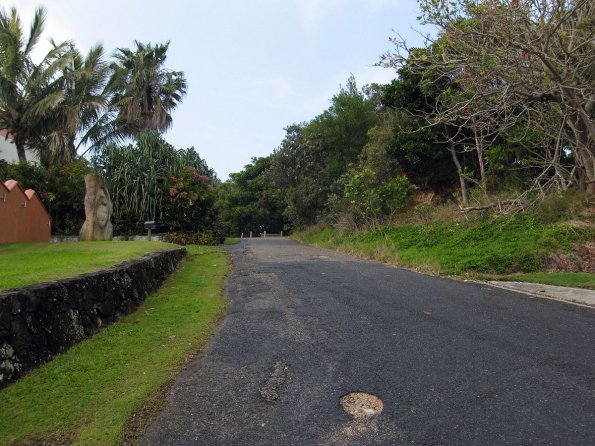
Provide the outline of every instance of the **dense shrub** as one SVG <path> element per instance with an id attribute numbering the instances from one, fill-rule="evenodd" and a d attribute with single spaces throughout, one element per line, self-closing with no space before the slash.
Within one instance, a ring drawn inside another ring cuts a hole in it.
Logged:
<path id="1" fill-rule="evenodd" d="M 211 178 L 201 173 L 194 166 L 185 166 L 179 175 L 167 179 L 164 186 L 167 190 L 167 198 L 162 202 L 160 227 L 169 231 L 176 231 L 183 230 L 189 231 L 203 229 L 209 225 L 214 199 L 213 187 Z"/>
<path id="2" fill-rule="evenodd" d="M 108 183 L 114 207 L 113 225 L 116 234 L 136 234 L 144 232 L 143 222 L 149 220 L 156 221 L 158 231 L 177 231 L 194 232 L 210 229 L 216 219 L 216 213 L 213 212 L 214 200 L 213 184 L 216 180 L 215 174 L 193 149 L 178 150 L 164 140 L 157 132 L 147 131 L 141 134 L 134 145 L 122 146 L 110 145 L 92 161 Z"/>
<path id="3" fill-rule="evenodd" d="M 369 220 L 375 220 L 385 217 L 391 216 L 396 213 L 404 211 L 408 206 L 415 188 L 405 174 L 394 177 L 386 181 L 380 181 L 373 170 L 366 168 L 360 170 L 353 170 L 343 177 L 344 199 L 348 210 L 356 223 L 364 223 Z"/>
<path id="4" fill-rule="evenodd" d="M 52 235 L 77 235 L 85 219 L 84 202 L 85 190 L 84 175 L 92 170 L 85 159 L 77 159 L 65 164 L 53 166 L 48 168 L 32 163 L 22 163 L 12 164 L 0 160 L 0 176 L 3 180 L 14 179 L 25 189 L 31 189 L 35 190 L 46 207 L 52 219 Z"/>
<path id="5" fill-rule="evenodd" d="M 195 232 L 168 232 L 165 238 L 167 242 L 183 245 L 189 245 L 193 244 L 198 245 L 212 245 L 223 244 L 226 235 L 214 230 L 205 230 L 207 231 Z"/>
<path id="6" fill-rule="evenodd" d="M 583 208 L 589 204 L 591 198 L 574 190 L 570 190 L 565 192 L 556 192 L 545 197 L 538 205 L 536 211 L 537 218 L 543 223 L 553 222 L 572 218 L 578 216 Z"/>
<path id="7" fill-rule="evenodd" d="M 265 232 L 272 233 L 287 232 L 286 222 L 283 217 L 284 203 L 284 196 L 280 194 L 273 184 L 269 170 L 272 156 L 264 158 L 252 158 L 252 162 L 244 167 L 242 172 L 230 174 L 230 180 L 220 185 L 217 190 L 218 194 L 217 207 L 220 211 L 221 218 L 229 228 L 229 233 L 238 236 L 242 233 L 252 232 L 256 234 Z"/>

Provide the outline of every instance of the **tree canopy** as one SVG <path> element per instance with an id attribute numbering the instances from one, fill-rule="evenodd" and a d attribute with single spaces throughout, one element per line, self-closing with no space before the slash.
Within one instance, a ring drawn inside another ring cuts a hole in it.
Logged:
<path id="1" fill-rule="evenodd" d="M 108 85 L 108 89 L 112 95 L 110 104 L 117 109 L 117 118 L 125 134 L 134 136 L 145 130 L 151 129 L 163 132 L 170 128 L 172 121 L 171 113 L 181 101 L 186 93 L 187 83 L 183 72 L 167 70 L 164 66 L 170 42 L 163 44 L 144 44 L 135 40 L 135 49 L 121 48 L 117 49 L 114 55 L 115 60 L 111 65 L 112 72 Z"/>
<path id="2" fill-rule="evenodd" d="M 25 144 L 31 144 L 32 148 L 41 149 L 35 142 L 43 137 L 43 132 L 48 130 L 47 125 L 53 114 L 64 102 L 67 95 L 62 82 L 62 74 L 72 62 L 73 58 L 71 43 L 67 42 L 55 45 L 42 59 L 39 63 L 34 63 L 31 56 L 43 33 L 46 15 L 44 8 L 37 8 L 28 35 L 24 32 L 22 23 L 15 7 L 8 12 L 0 8 L 0 127 L 8 131 L 15 143 L 20 161 L 26 161 Z"/>
<path id="3" fill-rule="evenodd" d="M 430 67 L 437 77 L 451 84 L 442 94 L 428 118 L 433 123 L 448 123 L 472 130 L 472 145 L 483 150 L 495 145 L 496 139 L 502 135 L 512 140 L 515 133 L 522 136 L 515 143 L 522 145 L 531 141 L 518 128 L 537 129 L 544 137 L 536 147 L 528 146 L 533 161 L 539 161 L 543 170 L 540 187 L 566 188 L 577 183 L 582 190 L 591 194 L 595 193 L 595 75 L 594 26 L 595 6 L 591 0 L 506 0 L 479 2 L 467 0 L 449 1 L 421 0 L 423 23 L 435 25 L 440 31 L 437 39 L 421 51 L 411 51 L 402 40 L 394 39 L 396 51 L 385 56 L 385 64 L 417 71 Z M 565 150 L 572 150 L 573 164 L 566 167 L 561 161 Z"/>
<path id="4" fill-rule="evenodd" d="M 37 8 L 28 33 L 26 33 L 16 9 L 0 10 L 0 128 L 6 130 L 16 146 L 20 161 L 26 161 L 25 147 L 36 150 L 45 164 L 66 162 L 79 155 L 79 149 L 101 151 L 107 144 L 137 137 L 143 130 L 152 129 L 164 133 L 172 124 L 172 112 L 182 101 L 187 87 L 184 72 L 168 70 L 165 65 L 169 44 L 146 44 L 136 41 L 134 50 L 123 48 L 117 49 L 111 62 L 106 58 L 102 45 L 94 45 L 84 57 L 71 41 L 57 43 L 50 39 L 52 47 L 38 62 L 34 60 L 33 53 L 43 34 L 46 17 L 45 9 Z"/>

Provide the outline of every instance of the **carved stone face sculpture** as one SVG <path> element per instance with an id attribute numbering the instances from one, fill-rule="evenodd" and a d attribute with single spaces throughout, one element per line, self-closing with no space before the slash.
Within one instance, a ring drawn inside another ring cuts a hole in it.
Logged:
<path id="1" fill-rule="evenodd" d="M 100 228 L 105 229 L 110 221 L 112 213 L 112 206 L 107 189 L 103 186 L 97 190 L 96 203 L 96 209 L 97 221 Z"/>
<path id="2" fill-rule="evenodd" d="M 99 176 L 92 174 L 87 174 L 85 177 L 86 193 L 85 200 L 85 209 L 86 219 L 81 229 L 79 236 L 79 241 L 85 241 L 112 240 L 113 228 L 110 220 L 113 209 L 109 193 L 105 184 Z"/>

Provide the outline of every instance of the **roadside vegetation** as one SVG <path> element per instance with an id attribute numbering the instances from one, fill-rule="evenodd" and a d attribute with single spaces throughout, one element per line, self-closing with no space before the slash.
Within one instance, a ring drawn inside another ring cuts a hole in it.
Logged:
<path id="1" fill-rule="evenodd" d="M 50 244 L 41 243 L 0 245 L 0 290 L 65 278 L 110 267 L 127 260 L 135 259 L 152 252 L 177 248 L 178 246 L 169 243 L 153 242 L 86 242 L 84 243 L 72 243 Z"/>
<path id="2" fill-rule="evenodd" d="M 391 37 L 392 49 L 379 57 L 378 65 L 394 70 L 395 79 L 387 84 L 358 87 L 352 75 L 331 99 L 329 107 L 309 121 L 287 125 L 285 137 L 269 157 L 257 158 L 219 188 L 220 215 L 232 234 L 290 231 L 305 241 L 435 273 L 477 277 L 481 274 L 504 275 L 515 273 L 566 272 L 548 277 L 527 274 L 525 278 L 587 287 L 595 270 L 594 220 L 595 160 L 595 53 L 589 50 L 594 38 L 594 2 L 586 0 L 505 0 L 493 2 L 421 0 L 419 21 L 434 31 L 422 47 L 412 47 L 398 36 Z"/>
<path id="3" fill-rule="evenodd" d="M 41 7 L 36 9 L 30 28 L 25 27 L 16 8 L 0 10 L 0 126 L 17 148 L 19 163 L 9 163 L 0 159 L 0 180 L 14 179 L 27 189 L 34 189 L 50 213 L 53 235 L 76 235 L 84 220 L 84 175 L 93 172 L 102 176 L 108 186 L 114 206 L 113 224 L 115 235 L 143 234 L 143 221 L 156 221 L 158 231 L 175 233 L 178 242 L 209 244 L 223 243 L 224 235 L 213 206 L 218 178 L 193 148 L 178 149 L 167 143 L 162 136 L 173 124 L 172 114 L 186 95 L 187 85 L 184 72 L 170 69 L 166 65 L 169 43 L 146 43 L 134 41 L 131 48 L 121 47 L 108 56 L 100 44 L 94 45 L 87 54 L 80 53 L 74 41 L 54 42 L 48 54 L 37 55 L 39 43 L 44 37 L 46 10 Z M 39 162 L 29 162 L 27 153 L 34 153 Z"/>
<path id="4" fill-rule="evenodd" d="M 170 381 L 182 365 L 203 346 L 226 305 L 220 294 L 222 279 L 229 267 L 223 251 L 193 245 L 233 242 L 226 235 L 292 232 L 306 242 L 433 273 L 465 277 L 521 280 L 593 288 L 595 241 L 595 101 L 594 2 L 589 0 L 503 0 L 495 2 L 420 0 L 420 21 L 437 31 L 422 48 L 412 48 L 395 36 L 392 50 L 378 57 L 378 64 L 394 72 L 393 82 L 360 86 L 351 75 L 332 97 L 328 108 L 304 123 L 288 123 L 284 138 L 269 156 L 257 158 L 222 184 L 194 148 L 176 149 L 163 138 L 187 89 L 184 73 L 166 67 L 168 44 L 133 42 L 132 48 L 119 48 L 109 57 L 98 44 L 82 55 L 73 42 L 54 43 L 54 49 L 36 61 L 32 55 L 43 34 L 46 12 L 40 7 L 27 33 L 16 10 L 0 10 L 0 124 L 17 146 L 20 163 L 0 162 L 0 176 L 36 190 L 51 214 L 54 234 L 76 234 L 84 219 L 84 174 L 95 171 L 106 179 L 114 205 L 115 235 L 141 233 L 145 220 L 154 220 L 174 243 L 192 246 L 179 272 L 133 313 L 1 391 L 0 444 L 117 444 L 140 433 L 149 415 L 163 404 L 156 392 Z M 0 247 L 0 290 L 96 270 L 172 244 L 120 242 L 49 245 L 8 245 Z M 25 147 L 38 154 L 39 164 L 28 163 Z"/>
<path id="5" fill-rule="evenodd" d="M 393 264 L 433 274 L 451 275 L 465 278 L 535 282 L 556 285 L 595 288 L 595 274 L 581 271 L 592 271 L 592 248 L 589 244 L 595 239 L 595 225 L 577 224 L 577 220 L 548 223 L 541 221 L 536 213 L 526 213 L 513 216 L 484 216 L 447 222 L 403 223 L 381 229 L 343 232 L 333 226 L 319 226 L 294 234 L 299 240 L 322 247 L 336 249 L 350 254 Z"/>
<path id="6" fill-rule="evenodd" d="M 595 193 L 595 96 L 593 38 L 594 2 L 586 0 L 507 0 L 488 2 L 420 0 L 419 22 L 432 31 L 422 46 L 414 48 L 397 36 L 389 37 L 391 50 L 377 56 L 378 65 L 394 72 L 391 83 L 359 86 L 351 75 L 330 100 L 329 107 L 307 121 L 287 124 L 285 136 L 269 156 L 257 158 L 223 184 L 193 148 L 176 149 L 163 138 L 172 121 L 172 114 L 188 92 L 184 73 L 167 68 L 168 43 L 135 42 L 107 56 L 99 44 L 83 55 L 72 42 L 57 43 L 52 51 L 37 61 L 31 56 L 43 32 L 46 10 L 38 8 L 30 30 L 25 30 L 15 9 L 0 14 L 0 54 L 16 55 L 0 59 L 0 126 L 7 130 L 19 149 L 20 164 L 0 163 L 0 177 L 11 177 L 36 190 L 51 214 L 56 234 L 74 234 L 82 224 L 83 189 L 80 176 L 92 170 L 106 178 L 114 204 L 114 234 L 140 233 L 144 220 L 156 220 L 159 230 L 170 232 L 175 243 L 221 244 L 226 235 L 290 232 L 321 223 L 356 232 L 395 226 L 412 210 L 419 213 L 452 203 L 472 218 L 477 214 L 511 215 L 533 211 L 545 200 L 570 193 L 593 197 Z M 26 165 L 25 145 L 40 156 L 40 166 Z M 93 154 L 91 162 L 83 154 Z"/>
<path id="7" fill-rule="evenodd" d="M 141 433 L 153 415 L 159 411 L 165 403 L 157 393 L 160 388 L 168 385 L 183 365 L 201 349 L 211 334 L 218 319 L 222 316 L 226 303 L 221 294 L 223 277 L 230 268 L 224 252 L 216 248 L 189 246 L 188 256 L 180 268 L 159 291 L 148 297 L 136 312 L 107 327 L 92 338 L 83 341 L 4 389 L 0 390 L 2 409 L 0 413 L 0 444 L 54 444 L 107 445 L 120 444 L 125 440 L 130 441 Z"/>

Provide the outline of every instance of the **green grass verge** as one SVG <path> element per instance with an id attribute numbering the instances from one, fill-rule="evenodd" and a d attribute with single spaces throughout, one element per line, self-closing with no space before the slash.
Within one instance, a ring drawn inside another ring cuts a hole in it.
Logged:
<path id="1" fill-rule="evenodd" d="M 595 290 L 595 274 L 579 272 L 544 272 L 542 273 L 514 274 L 513 275 L 497 276 L 488 278 L 492 280 L 509 281 L 537 283 L 549 285 L 554 285 L 578 288 L 583 288 Z"/>
<path id="2" fill-rule="evenodd" d="M 53 244 L 45 243 L 0 245 L 0 290 L 23 286 L 46 281 L 75 276 L 79 274 L 98 270 L 115 265 L 126 260 L 138 258 L 150 252 L 175 248 L 176 245 L 158 242 L 131 242 L 94 242 Z"/>
<path id="3" fill-rule="evenodd" d="M 222 281 L 230 266 L 224 251 L 215 248 L 188 246 L 188 257 L 174 275 L 159 291 L 148 298 L 136 312 L 107 327 L 95 336 L 80 343 L 15 383 L 0 391 L 0 444 L 40 444 L 43 439 L 49 444 L 56 444 L 62 439 L 69 439 L 79 445 L 112 445 L 121 443 L 126 421 L 166 383 L 172 379 L 189 357 L 203 346 L 211 334 L 226 305 L 226 301 L 221 297 Z"/>
<path id="4" fill-rule="evenodd" d="M 542 223 L 530 213 L 513 217 L 481 218 L 470 221 L 451 223 L 438 223 L 423 225 L 407 225 L 376 231 L 341 235 L 333 228 L 312 229 L 296 235 L 304 242 L 341 250 L 353 254 L 438 274 L 472 276 L 478 273 L 507 274 L 522 272 L 537 272 L 542 268 L 551 252 L 571 252 L 576 243 L 582 240 L 591 240 L 595 235 L 595 230 L 568 226 L 562 223 L 548 224 Z"/>
<path id="5" fill-rule="evenodd" d="M 231 245 L 236 244 L 240 242 L 240 239 L 235 237 L 227 237 L 224 241 L 224 245 Z"/>

